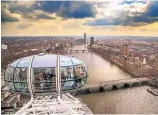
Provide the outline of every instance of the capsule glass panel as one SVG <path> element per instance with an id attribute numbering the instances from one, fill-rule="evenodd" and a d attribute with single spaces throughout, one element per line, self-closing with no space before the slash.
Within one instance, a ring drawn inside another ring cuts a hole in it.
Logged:
<path id="1" fill-rule="evenodd" d="M 28 69 L 26 68 L 16 68 L 14 74 L 14 81 L 15 87 L 18 92 L 23 92 L 27 93 L 28 92 L 27 77 Z"/>
<path id="2" fill-rule="evenodd" d="M 56 84 L 57 75 L 57 65 L 58 55 L 52 54 L 40 54 L 40 55 L 24 57 L 17 60 L 10 64 L 7 69 L 5 73 L 5 80 L 6 84 L 10 90 L 23 93 L 29 93 L 28 86 L 28 80 L 30 79 L 32 87 L 35 92 L 36 93 L 40 93 L 57 92 L 56 90 L 57 82 Z M 80 60 L 74 57 L 60 55 L 60 64 L 61 90 L 65 91 L 69 90 L 73 90 L 73 89 L 82 87 L 86 82 L 88 74 L 87 73 L 87 69 L 85 64 Z M 32 60 L 31 68 L 30 72 L 31 76 L 27 76 L 29 71 L 28 69 L 30 64 L 31 58 Z"/>
<path id="3" fill-rule="evenodd" d="M 81 87 L 84 85 L 87 79 L 87 74 L 86 67 L 82 64 L 74 66 L 75 80 L 76 86 L 75 84 L 76 88 Z"/>
<path id="4" fill-rule="evenodd" d="M 25 57 L 18 62 L 16 66 L 16 67 L 20 67 L 24 68 L 25 66 L 25 68 L 29 66 L 29 61 L 30 63 L 31 56 L 27 57 Z"/>
<path id="5" fill-rule="evenodd" d="M 7 82 L 6 80 L 5 85 L 10 89 L 8 90 L 15 91 L 16 91 L 14 86 L 13 82 Z"/>
<path id="6" fill-rule="evenodd" d="M 5 76 L 4 80 L 6 81 L 13 82 L 13 78 L 14 68 L 9 66 L 8 66 L 7 70 L 5 72 Z"/>
<path id="7" fill-rule="evenodd" d="M 54 93 L 56 90 L 56 79 L 55 68 L 33 68 L 33 76 L 32 76 L 34 80 L 35 90 L 35 92 L 40 93 L 49 92 L 53 91 Z"/>
<path id="8" fill-rule="evenodd" d="M 74 70 L 73 66 L 69 66 L 65 67 L 61 67 L 61 82 L 62 90 L 68 90 L 76 88 L 75 87 L 75 79 Z"/>

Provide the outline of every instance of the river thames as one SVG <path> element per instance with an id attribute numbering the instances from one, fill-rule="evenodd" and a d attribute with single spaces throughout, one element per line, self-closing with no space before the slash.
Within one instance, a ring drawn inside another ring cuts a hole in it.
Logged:
<path id="1" fill-rule="evenodd" d="M 119 114 L 123 113 L 124 114 L 139 114 L 137 113 L 146 114 L 144 113 L 149 114 L 155 113 L 154 114 L 158 113 L 158 97 L 155 96 L 147 92 L 147 88 L 150 86 L 143 86 L 139 87 L 135 87 L 127 89 L 116 90 L 99 93 L 83 95 L 76 96 L 81 98 L 88 106 L 94 114 L 115 114 L 113 113 Z M 74 56 L 80 59 L 87 65 L 88 69 L 88 74 L 89 74 L 88 78 L 87 83 L 91 83 L 105 81 L 113 80 L 126 79 L 133 78 L 133 76 L 116 66 L 112 64 L 98 55 L 92 52 L 86 53 L 82 53 L 80 52 L 78 53 L 75 52 L 70 55 Z M 84 46 L 79 45 L 81 46 L 76 46 L 72 49 L 84 49 Z"/>

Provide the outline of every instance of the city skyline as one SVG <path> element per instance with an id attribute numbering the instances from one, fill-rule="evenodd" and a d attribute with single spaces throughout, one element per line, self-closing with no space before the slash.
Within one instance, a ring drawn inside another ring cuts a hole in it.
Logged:
<path id="1" fill-rule="evenodd" d="M 135 0 L 120 0 L 116 1 L 111 1 L 98 2 L 92 1 L 48 1 L 18 1 L 2 2 L 1 7 L 2 15 L 1 20 L 2 18 L 2 36 L 53 36 L 74 35 L 81 35 L 84 33 L 91 35 L 126 36 L 158 36 L 158 1 L 141 1 L 136 2 Z"/>

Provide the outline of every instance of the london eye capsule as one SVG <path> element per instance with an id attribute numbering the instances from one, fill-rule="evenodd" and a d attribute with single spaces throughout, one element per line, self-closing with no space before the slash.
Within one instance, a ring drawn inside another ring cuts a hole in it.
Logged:
<path id="1" fill-rule="evenodd" d="M 61 55 L 51 54 L 47 54 L 41 53 L 41 54 L 25 57 L 19 59 L 9 64 L 5 73 L 5 82 L 8 87 L 11 91 L 13 91 L 21 93 L 30 93 L 30 87 L 34 94 L 42 93 L 46 93 L 57 92 L 59 87 L 62 92 L 67 92 L 65 91 L 71 90 L 82 87 L 86 82 L 88 74 L 87 73 L 87 68 L 84 63 L 80 60 L 74 57 Z"/>

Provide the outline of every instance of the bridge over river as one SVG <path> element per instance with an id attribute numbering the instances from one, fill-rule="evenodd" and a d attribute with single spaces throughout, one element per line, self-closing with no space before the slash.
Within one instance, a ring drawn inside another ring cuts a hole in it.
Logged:
<path id="1" fill-rule="evenodd" d="M 80 52 L 85 53 L 83 52 L 87 52 L 87 53 L 91 51 L 87 49 L 71 49 L 66 51 L 71 54 L 72 52 L 76 52 L 76 53 Z"/>
<path id="2" fill-rule="evenodd" d="M 122 88 L 126 88 L 130 87 L 135 86 L 147 85 L 150 80 L 151 82 L 151 79 L 149 78 L 132 78 L 130 79 L 126 79 L 116 80 L 106 81 L 95 83 L 88 83 L 83 87 L 79 89 L 78 88 L 75 92 L 75 94 L 81 94 L 92 93 L 101 92 L 109 90 L 114 90 Z"/>

